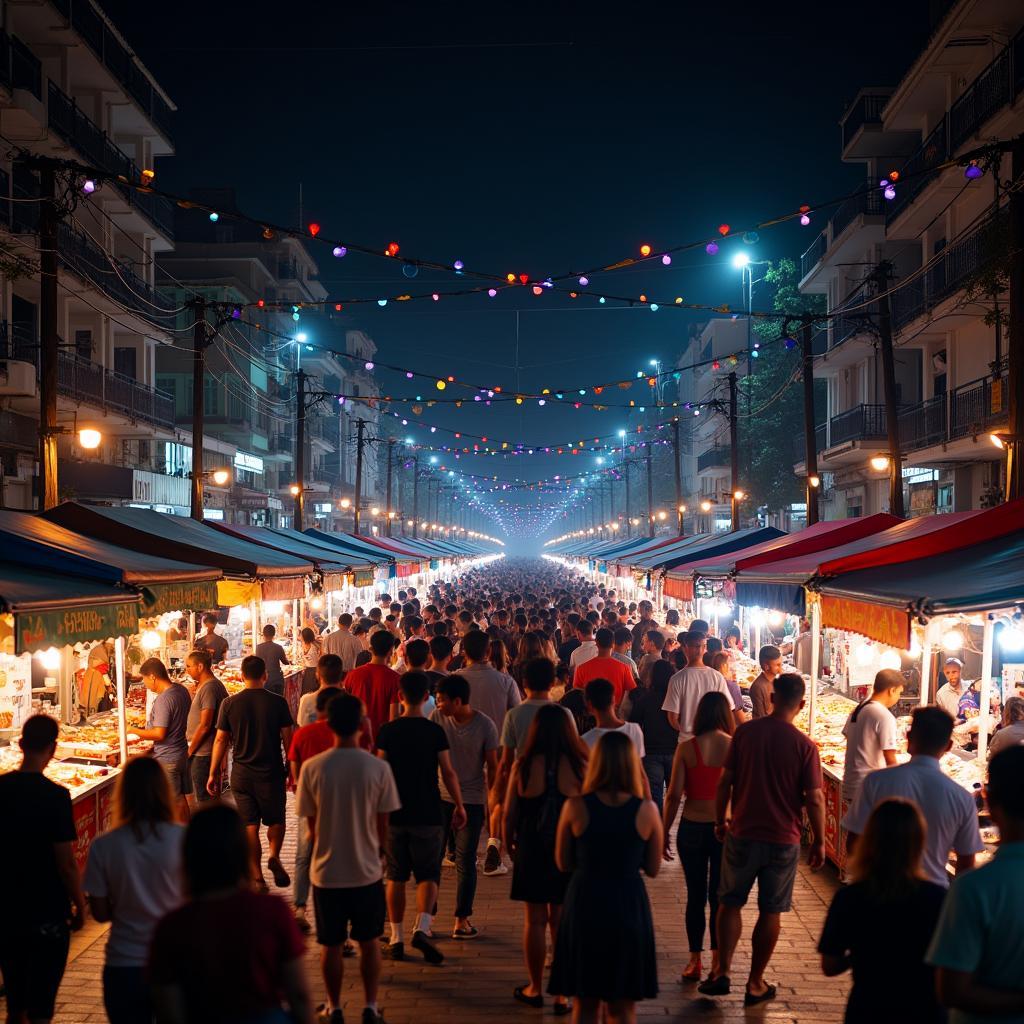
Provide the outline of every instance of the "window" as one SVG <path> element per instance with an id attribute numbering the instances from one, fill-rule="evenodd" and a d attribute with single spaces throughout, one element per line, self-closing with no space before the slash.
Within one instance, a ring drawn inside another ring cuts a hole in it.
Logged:
<path id="1" fill-rule="evenodd" d="M 75 330 L 74 335 L 74 345 L 77 356 L 81 359 L 87 361 L 91 361 L 92 357 L 92 330 Z"/>
<path id="2" fill-rule="evenodd" d="M 135 347 L 115 347 L 114 352 L 114 371 L 123 376 L 134 380 L 137 379 L 137 353 Z"/>
<path id="3" fill-rule="evenodd" d="M 220 409 L 220 386 L 217 380 L 207 377 L 204 381 L 204 415 L 208 415 L 212 416 L 219 415 Z"/>

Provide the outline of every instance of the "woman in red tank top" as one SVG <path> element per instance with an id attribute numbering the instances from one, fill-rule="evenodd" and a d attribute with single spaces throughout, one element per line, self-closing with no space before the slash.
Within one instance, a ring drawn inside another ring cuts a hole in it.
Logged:
<path id="1" fill-rule="evenodd" d="M 703 967 L 701 958 L 705 929 L 709 924 L 711 957 L 711 976 L 715 976 L 718 966 L 716 920 L 722 852 L 722 845 L 714 836 L 715 796 L 734 728 L 734 719 L 725 693 L 711 692 L 701 698 L 695 714 L 693 738 L 679 744 L 674 756 L 671 780 L 666 798 L 664 821 L 667 853 L 671 825 L 681 802 L 685 798 L 677 836 L 677 847 L 687 887 L 685 922 L 690 954 L 689 963 L 682 973 L 683 982 L 695 982 L 700 979 Z M 710 923 L 706 918 L 706 906 L 710 912 Z"/>

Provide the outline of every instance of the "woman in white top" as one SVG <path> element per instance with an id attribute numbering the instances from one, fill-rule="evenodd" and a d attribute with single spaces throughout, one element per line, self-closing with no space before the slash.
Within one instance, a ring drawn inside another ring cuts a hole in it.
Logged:
<path id="1" fill-rule="evenodd" d="M 318 688 L 316 671 L 321 652 L 321 645 L 313 629 L 307 627 L 302 629 L 301 636 L 302 650 L 301 654 L 303 670 L 302 695 L 314 691 Z"/>
<path id="2" fill-rule="evenodd" d="M 105 954 L 103 990 L 105 1008 L 110 1024 L 136 1024 L 152 1021 L 153 1012 L 150 989 L 145 976 L 151 936 L 160 919 L 184 901 L 182 855 L 185 828 L 175 823 L 175 807 L 168 775 L 159 761 L 146 756 L 129 759 L 117 782 L 114 800 L 115 829 L 98 837 L 90 846 L 84 884 L 94 920 L 111 923 Z"/>

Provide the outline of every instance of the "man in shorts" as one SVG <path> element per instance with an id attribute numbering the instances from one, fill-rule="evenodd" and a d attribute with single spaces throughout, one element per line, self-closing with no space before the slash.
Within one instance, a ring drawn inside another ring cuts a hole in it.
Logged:
<path id="1" fill-rule="evenodd" d="M 327 992 L 327 1024 L 343 1024 L 341 993 L 343 974 L 343 945 L 349 936 L 360 946 L 360 967 L 365 997 L 362 1024 L 383 1024 L 377 1002 L 382 953 L 378 941 L 384 930 L 385 899 L 380 856 L 386 840 L 389 814 L 401 806 L 391 766 L 360 748 L 358 742 L 363 710 L 360 700 L 348 694 L 333 698 L 328 705 L 328 724 L 335 736 L 334 747 L 305 761 L 300 775 L 296 805 L 298 814 L 307 820 L 312 848 L 311 871 L 322 970 Z"/>
<path id="2" fill-rule="evenodd" d="M 402 806 L 390 814 L 386 846 L 387 866 L 387 903 L 391 934 L 385 954 L 391 960 L 404 960 L 404 920 L 406 905 L 405 889 L 410 877 L 415 877 L 417 913 L 411 944 L 427 962 L 436 965 L 444 961 L 443 953 L 431 942 L 433 909 L 436 905 L 445 835 L 444 821 L 438 778 L 439 771 L 456 802 L 452 825 L 456 831 L 466 824 L 466 815 L 458 782 L 449 753 L 449 742 L 444 729 L 424 716 L 424 706 L 429 693 L 429 679 L 423 671 L 410 671 L 401 676 L 400 687 L 403 715 L 382 727 L 377 743 L 379 755 L 391 765 Z"/>
<path id="3" fill-rule="evenodd" d="M 716 794 L 716 836 L 724 845 L 717 925 L 720 961 L 718 968 L 697 989 L 704 995 L 727 995 L 730 990 L 730 966 L 742 931 L 741 911 L 756 880 L 757 884 L 759 916 L 753 932 L 751 965 L 743 1005 L 752 1006 L 774 999 L 776 988 L 763 977 L 779 937 L 782 913 L 789 912 L 799 857 L 802 817 L 805 806 L 813 834 L 808 861 L 813 869 L 824 863 L 824 800 L 818 747 L 791 723 L 805 703 L 803 677 L 785 672 L 774 680 L 771 714 L 743 724 L 735 731 Z M 725 818 L 731 800 L 732 820 Z"/>
<path id="4" fill-rule="evenodd" d="M 238 812 L 246 826 L 252 853 L 252 878 L 258 889 L 267 890 L 262 869 L 261 822 L 266 825 L 270 852 L 267 863 L 277 887 L 287 888 L 291 880 L 280 859 L 286 824 L 286 788 L 287 772 L 284 752 L 289 749 L 294 724 L 287 703 L 283 697 L 266 690 L 266 667 L 261 657 L 247 656 L 240 665 L 246 688 L 221 702 L 207 788 L 211 796 L 219 795 L 222 769 L 230 743 L 233 757 L 230 785 Z"/>
<path id="5" fill-rule="evenodd" d="M 0 776 L 0 814 L 4 823 L 4 840 L 0 845 L 0 872 L 5 880 L 4 925 L 0 932 L 0 971 L 6 988 L 7 1021 L 43 1024 L 54 1017 L 56 997 L 64 972 L 69 948 L 70 932 L 82 928 L 85 903 L 74 855 L 76 833 L 69 790 L 45 778 L 43 772 L 56 750 L 59 726 L 55 719 L 41 714 L 30 717 L 23 726 L 19 743 L 23 756 L 20 768 Z"/>

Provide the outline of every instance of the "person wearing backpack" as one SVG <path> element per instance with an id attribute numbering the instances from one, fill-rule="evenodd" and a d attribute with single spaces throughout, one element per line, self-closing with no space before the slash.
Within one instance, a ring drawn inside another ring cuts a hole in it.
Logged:
<path id="1" fill-rule="evenodd" d="M 543 1007 L 543 972 L 546 948 L 546 931 L 550 930 L 552 946 L 555 942 L 569 875 L 559 870 L 555 862 L 555 843 L 562 806 L 569 797 L 579 795 L 587 759 L 587 751 L 577 734 L 571 717 L 558 705 L 551 704 L 537 709 L 522 756 L 513 764 L 506 797 L 503 826 L 505 841 L 515 863 L 510 898 L 526 904 L 523 940 L 529 983 L 514 990 L 514 999 L 532 1007 Z M 554 1012 L 563 1016 L 570 1011 L 565 997 L 556 997 Z"/>

